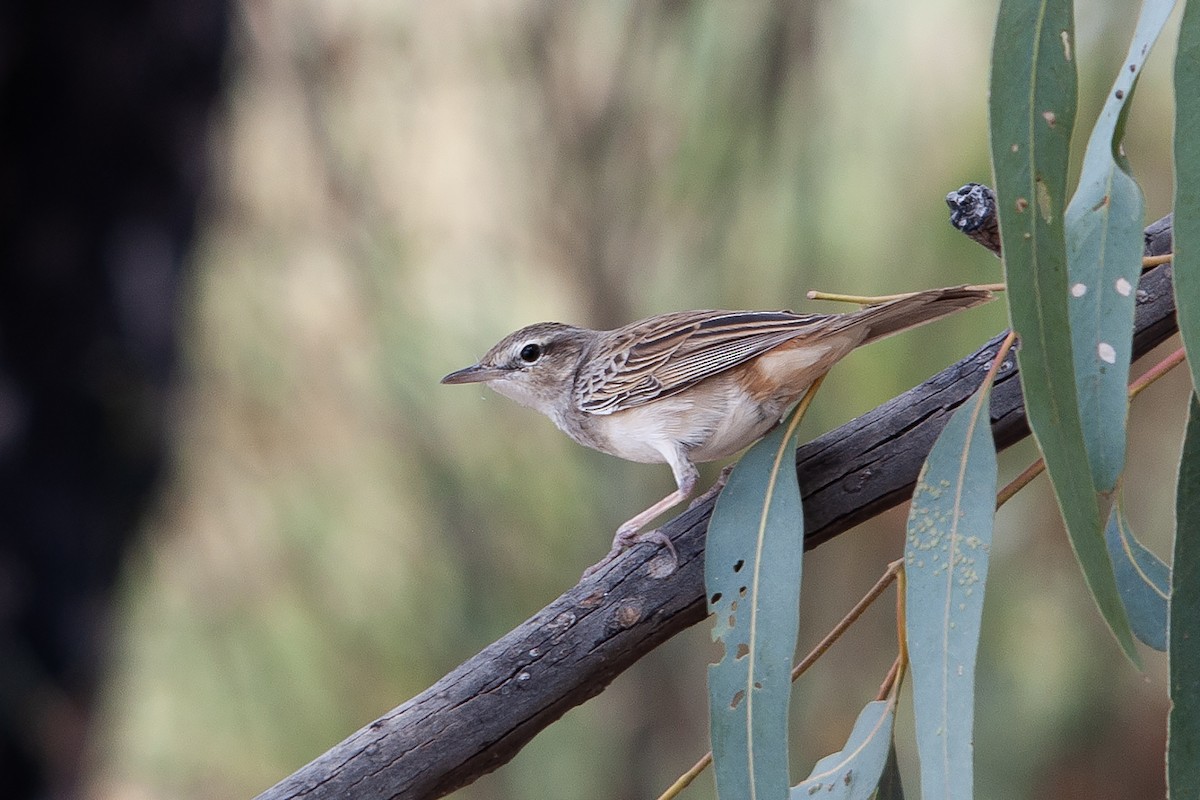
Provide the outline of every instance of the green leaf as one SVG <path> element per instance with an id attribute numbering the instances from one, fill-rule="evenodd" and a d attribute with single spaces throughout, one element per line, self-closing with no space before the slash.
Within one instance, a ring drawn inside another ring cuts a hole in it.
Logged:
<path id="1" fill-rule="evenodd" d="M 1172 571 L 1169 646 L 1171 708 L 1168 721 L 1167 769 L 1168 795 L 1173 800 L 1200 798 L 1200 408 L 1194 395 L 1191 401 L 1177 488 L 1176 527 Z M 1173 226 L 1174 247 L 1173 272 L 1179 328 L 1187 351 L 1194 387 L 1200 385 L 1200 187 L 1200 3 L 1190 1 L 1185 7 L 1180 26 L 1174 76 L 1176 111 L 1174 139 L 1175 177 L 1175 200 Z"/>
<path id="2" fill-rule="evenodd" d="M 795 441 L 794 428 L 782 424 L 743 455 L 720 494 L 708 528 L 705 562 L 705 578 L 710 613 L 715 616 L 713 639 L 724 647 L 720 661 L 708 667 L 712 745 L 718 793 L 721 798 L 753 798 L 757 800 L 782 800 L 788 793 L 787 731 L 790 672 L 798 632 L 803 532 L 800 491 L 794 466 Z"/>
<path id="3" fill-rule="evenodd" d="M 1122 64 L 1087 144 L 1079 185 L 1065 213 L 1070 292 L 1069 311 L 1074 354 L 1074 365 L 1081 417 L 1090 423 L 1082 429 L 1094 483 L 1099 492 L 1112 492 L 1124 467 L 1126 445 L 1127 387 L 1131 352 L 1136 289 L 1141 271 L 1144 205 L 1142 192 L 1132 177 L 1121 147 L 1127 115 L 1140 71 L 1176 0 L 1145 0 L 1126 59 Z"/>
<path id="4" fill-rule="evenodd" d="M 1076 389 L 1069 326 L 1067 269 L 1063 220 L 1070 135 L 1077 105 L 1072 3 L 1068 0 L 1002 0 L 994 41 L 990 90 L 990 126 L 1010 318 L 1022 342 L 1018 361 L 1030 427 L 1041 448 L 1074 551 L 1099 610 L 1129 658 L 1137 663 L 1137 654 L 1102 536 L 1102 516 L 1084 442 Z"/>
<path id="5" fill-rule="evenodd" d="M 1171 704 L 1168 721 L 1167 767 L 1168 796 L 1173 800 L 1200 798 L 1200 406 L 1194 394 L 1191 400 L 1177 487 L 1176 528 L 1173 559 L 1169 643 L 1170 696 Z M 1200 7 L 1193 3 L 1185 13 L 1185 23 L 1193 7 L 1200 12 Z M 1192 14 L 1192 24 L 1198 24 L 1200 13 Z"/>
<path id="6" fill-rule="evenodd" d="M 921 776 L 921 795 L 926 800 L 972 797 L 972 750 L 975 666 L 995 507 L 997 464 L 988 411 L 990 392 L 983 388 L 955 412 L 934 445 L 921 471 L 908 519 L 905 553 L 906 592 L 905 597 L 906 636 L 913 679 L 914 711 Z"/>
<path id="7" fill-rule="evenodd" d="M 879 784 L 891 748 L 894 717 L 894 702 L 878 700 L 868 703 L 860 713 L 843 749 L 818 761 L 808 778 L 790 790 L 790 800 L 807 800 L 816 795 L 829 800 L 869 800 Z"/>
<path id="8" fill-rule="evenodd" d="M 1167 646 L 1168 602 L 1170 587 L 1170 568 L 1152 552 L 1144 547 L 1135 537 L 1124 514 L 1122 505 L 1119 500 L 1112 508 L 1105 532 L 1106 545 L 1114 565 L 1116 581 L 1134 633 L 1145 645 L 1164 652 Z"/>
<path id="9" fill-rule="evenodd" d="M 1193 2 L 1186 4 L 1180 27 L 1174 73 L 1175 113 L 1174 146 L 1175 188 L 1173 227 L 1173 277 L 1179 329 L 1186 349 L 1194 387 L 1200 387 L 1200 8 Z"/>

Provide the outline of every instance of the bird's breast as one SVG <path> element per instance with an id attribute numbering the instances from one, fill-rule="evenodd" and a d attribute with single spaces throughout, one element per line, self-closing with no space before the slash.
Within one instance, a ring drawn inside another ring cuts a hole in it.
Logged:
<path id="1" fill-rule="evenodd" d="M 682 449 L 691 460 L 699 462 L 716 460 L 734 454 L 761 436 L 777 423 L 784 407 L 777 403 L 763 404 L 746 392 L 732 376 L 718 375 L 675 395 L 607 415 L 589 415 L 576 429 L 567 431 L 577 441 L 593 448 L 631 461 L 647 463 L 663 463 L 668 461 L 666 454 Z"/>

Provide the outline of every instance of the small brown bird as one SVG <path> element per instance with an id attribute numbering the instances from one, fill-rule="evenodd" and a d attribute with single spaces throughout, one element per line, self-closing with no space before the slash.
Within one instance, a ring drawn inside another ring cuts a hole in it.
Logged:
<path id="1" fill-rule="evenodd" d="M 738 452 L 768 432 L 817 379 L 854 348 L 990 300 L 990 290 L 965 286 L 919 292 L 850 313 L 801 315 L 786 311 L 685 311 L 654 316 L 611 331 L 598 331 L 550 322 L 531 325 L 504 337 L 476 364 L 444 376 L 442 384 L 485 383 L 498 393 L 543 413 L 578 443 L 634 462 L 669 464 L 678 489 L 618 527 L 609 554 L 588 571 L 597 570 L 639 540 L 661 542 L 675 555 L 669 539 L 656 530 L 639 536 L 639 531 L 659 515 L 690 497 L 699 478 L 695 463 L 718 460 Z"/>

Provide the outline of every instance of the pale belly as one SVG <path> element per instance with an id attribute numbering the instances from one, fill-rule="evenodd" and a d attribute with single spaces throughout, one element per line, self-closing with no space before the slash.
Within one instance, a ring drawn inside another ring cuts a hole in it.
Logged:
<path id="1" fill-rule="evenodd" d="M 697 402 L 695 390 L 609 415 L 592 417 L 583 436 L 575 436 L 581 443 L 631 461 L 647 463 L 668 463 L 667 453 L 674 452 L 681 444 L 691 462 L 704 462 L 722 459 L 738 452 L 765 434 L 777 423 L 789 404 L 785 401 L 760 404 L 720 375 L 706 381 L 702 395 L 703 402 Z"/>

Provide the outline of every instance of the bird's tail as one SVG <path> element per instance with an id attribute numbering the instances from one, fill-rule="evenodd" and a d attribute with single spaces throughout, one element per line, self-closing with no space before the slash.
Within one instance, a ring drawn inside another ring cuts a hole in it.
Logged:
<path id="1" fill-rule="evenodd" d="M 847 327 L 867 326 L 867 333 L 862 345 L 927 323 L 959 311 L 976 306 L 994 299 L 993 293 L 986 289 L 970 286 L 958 286 L 923 291 L 865 308 L 860 311 L 845 315 L 844 320 Z"/>

